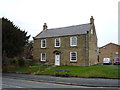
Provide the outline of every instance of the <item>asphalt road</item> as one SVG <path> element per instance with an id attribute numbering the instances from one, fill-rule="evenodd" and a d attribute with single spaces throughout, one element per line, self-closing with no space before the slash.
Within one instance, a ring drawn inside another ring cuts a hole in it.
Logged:
<path id="1" fill-rule="evenodd" d="M 3 88 L 76 88 L 83 89 L 84 87 L 84 90 L 89 90 L 87 89 L 92 90 L 118 90 L 118 88 L 114 88 L 113 86 L 113 88 L 107 87 L 89 87 L 81 86 L 69 85 L 55 84 L 51 83 L 39 82 L 27 80 L 13 79 L 14 78 L 3 77 L 2 80 L 2 86 L 3 90 L 5 89 Z"/>
<path id="2" fill-rule="evenodd" d="M 66 85 L 63 85 L 50 83 L 46 83 L 33 81 L 24 80 L 14 79 L 7 78 L 3 78 L 2 87 L 5 88 L 69 88 L 67 87 L 72 88 L 78 88 L 81 86 L 72 86 L 68 85 L 70 86 Z"/>
<path id="3" fill-rule="evenodd" d="M 109 79 L 95 78 L 82 78 L 68 77 L 70 78 L 66 77 L 57 77 L 53 76 L 39 75 L 24 74 L 9 73 L 3 73 L 2 76 L 5 77 L 13 78 L 16 79 L 14 78 L 20 79 L 39 82 L 55 83 L 59 84 L 72 85 L 86 86 L 93 87 L 117 87 L 119 86 L 120 88 L 119 81 L 120 83 L 120 78 L 119 80 L 117 79 Z"/>

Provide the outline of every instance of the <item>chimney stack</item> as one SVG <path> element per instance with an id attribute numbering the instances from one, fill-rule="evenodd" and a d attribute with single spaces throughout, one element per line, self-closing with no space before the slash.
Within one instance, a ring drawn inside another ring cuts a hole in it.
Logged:
<path id="1" fill-rule="evenodd" d="M 43 30 L 47 30 L 47 26 L 48 27 L 46 23 L 44 23 L 43 28 Z"/>
<path id="2" fill-rule="evenodd" d="M 90 24 L 94 24 L 94 19 L 92 15 L 90 19 Z"/>

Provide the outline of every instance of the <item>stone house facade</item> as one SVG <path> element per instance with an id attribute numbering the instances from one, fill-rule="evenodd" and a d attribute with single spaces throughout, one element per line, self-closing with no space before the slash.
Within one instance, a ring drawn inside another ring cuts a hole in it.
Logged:
<path id="1" fill-rule="evenodd" d="M 57 66 L 62 65 L 73 65 L 84 66 L 88 66 L 92 65 L 97 64 L 97 37 L 95 28 L 94 24 L 94 20 L 92 16 L 90 19 L 90 23 L 79 25 L 70 26 L 66 27 L 51 29 L 47 29 L 47 25 L 46 22 L 43 26 L 43 31 L 42 31 L 35 37 L 34 38 L 34 43 L 33 56 L 34 60 L 37 60 L 40 64 L 57 65 Z"/>
<path id="2" fill-rule="evenodd" d="M 99 48 L 99 63 L 102 64 L 103 64 L 103 59 L 106 58 L 110 58 L 112 64 L 113 62 L 113 58 L 116 57 L 120 57 L 120 45 L 118 45 L 113 43 L 109 43 Z"/>

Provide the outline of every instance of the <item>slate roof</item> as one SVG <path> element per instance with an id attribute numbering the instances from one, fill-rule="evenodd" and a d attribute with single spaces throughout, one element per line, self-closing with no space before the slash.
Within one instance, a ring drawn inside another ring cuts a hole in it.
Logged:
<path id="1" fill-rule="evenodd" d="M 90 28 L 90 23 L 87 24 L 77 25 L 65 27 L 59 28 L 49 29 L 41 31 L 35 38 L 35 39 L 42 38 L 53 37 L 66 36 L 73 35 L 86 34 L 87 32 Z"/>

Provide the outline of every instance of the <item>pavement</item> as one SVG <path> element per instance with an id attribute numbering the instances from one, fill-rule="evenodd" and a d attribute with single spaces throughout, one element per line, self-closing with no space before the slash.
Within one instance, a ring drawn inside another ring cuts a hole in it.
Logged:
<path id="1" fill-rule="evenodd" d="M 9 73 L 4 73 L 3 72 L 2 77 L 7 77 L 17 79 L 29 80 L 33 81 L 42 82 L 46 82 L 59 84 L 72 85 L 84 86 L 95 87 L 120 87 L 119 82 L 120 84 L 120 79 L 110 79 L 96 78 L 83 78 L 69 77 L 59 77 L 44 75 L 38 75 L 24 74 Z"/>

